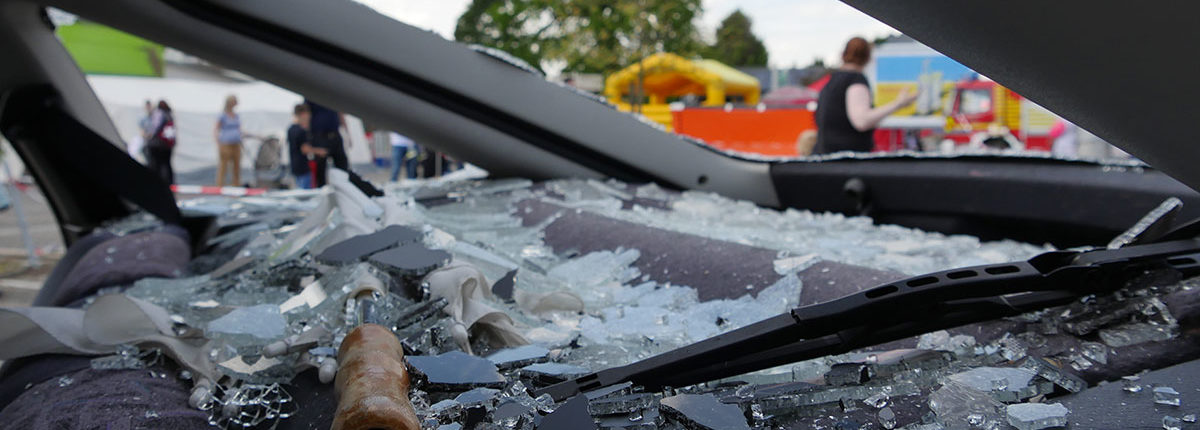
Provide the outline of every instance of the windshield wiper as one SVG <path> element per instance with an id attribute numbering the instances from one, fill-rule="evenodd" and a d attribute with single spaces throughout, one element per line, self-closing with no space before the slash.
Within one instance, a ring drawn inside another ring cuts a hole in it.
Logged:
<path id="1" fill-rule="evenodd" d="M 537 390 L 536 395 L 549 394 L 556 400 L 628 381 L 650 390 L 690 385 L 846 351 L 934 331 L 1062 305 L 1087 295 L 1109 293 L 1124 287 L 1127 281 L 1147 270 L 1174 269 L 1186 276 L 1200 274 L 1200 238 L 1113 248 L 1046 252 L 1026 261 L 969 267 L 927 274 L 883 285 L 825 303 L 797 308 L 791 311 L 666 353 L 623 366 L 607 369 Z"/>

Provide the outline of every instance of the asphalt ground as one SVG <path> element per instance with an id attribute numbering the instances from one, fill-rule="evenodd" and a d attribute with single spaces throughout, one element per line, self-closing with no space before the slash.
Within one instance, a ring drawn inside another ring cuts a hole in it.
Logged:
<path id="1" fill-rule="evenodd" d="M 44 197 L 36 186 L 28 186 L 14 195 L 8 188 L 10 198 L 19 199 L 19 211 L 17 204 L 10 204 L 8 208 L 0 212 L 0 306 L 12 306 L 27 305 L 32 302 L 42 284 L 65 249 L 54 216 Z M 32 241 L 34 258 L 31 259 L 23 237 L 26 231 Z M 22 229 L 18 213 L 23 214 L 28 229 Z"/>

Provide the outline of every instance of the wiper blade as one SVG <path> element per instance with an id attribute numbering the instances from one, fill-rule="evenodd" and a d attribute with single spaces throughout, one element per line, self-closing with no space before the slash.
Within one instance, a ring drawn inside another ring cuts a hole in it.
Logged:
<path id="1" fill-rule="evenodd" d="M 1087 295 L 1108 293 L 1124 287 L 1128 280 L 1148 269 L 1172 268 L 1187 276 L 1200 274 L 1200 239 L 1188 239 L 1119 248 L 1047 252 L 1025 261 L 961 268 L 922 275 L 886 284 L 825 303 L 797 308 L 792 311 L 668 352 L 624 366 L 607 369 L 537 390 L 536 395 L 547 394 L 558 400 L 618 383 L 631 382 L 651 390 L 685 386 L 827 355 L 849 352 L 855 349 L 938 330 L 1015 315 L 1067 303 Z"/>

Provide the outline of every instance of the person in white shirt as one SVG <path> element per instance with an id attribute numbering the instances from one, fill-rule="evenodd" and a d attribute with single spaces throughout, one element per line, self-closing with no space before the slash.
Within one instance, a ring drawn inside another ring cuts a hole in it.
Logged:
<path id="1" fill-rule="evenodd" d="M 395 132 L 389 132 L 389 136 L 393 151 L 392 162 L 392 169 L 390 179 L 393 182 L 397 181 L 402 167 L 404 168 L 406 179 L 415 179 L 417 176 L 417 157 L 418 151 L 415 142 L 407 137 Z"/>

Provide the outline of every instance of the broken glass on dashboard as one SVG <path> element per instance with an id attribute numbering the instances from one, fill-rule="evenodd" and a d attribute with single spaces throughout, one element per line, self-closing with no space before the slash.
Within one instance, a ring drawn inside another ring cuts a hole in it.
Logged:
<path id="1" fill-rule="evenodd" d="M 1026 259 L 1048 248 L 1007 241 L 993 242 L 872 224 L 869 219 L 789 210 L 779 212 L 701 192 L 674 193 L 654 186 L 578 180 L 539 183 L 511 180 L 394 187 L 376 202 L 385 210 L 377 219 L 322 201 L 323 195 L 256 199 L 248 204 L 231 199 L 210 199 L 183 205 L 247 222 L 208 243 L 223 256 L 195 269 L 220 268 L 216 274 L 140 281 L 123 293 L 165 308 L 182 333 L 194 328 L 211 340 L 210 359 L 227 381 L 203 387 L 199 400 L 219 426 L 273 420 L 288 415 L 285 408 L 261 409 L 285 398 L 288 380 L 304 369 L 325 369 L 336 360 L 337 346 L 368 305 L 372 316 L 402 338 L 415 384 L 410 396 L 422 421 L 431 428 L 487 422 L 509 428 L 530 428 L 570 416 L 607 428 L 709 427 L 730 425 L 839 428 L 879 425 L 885 428 L 1045 428 L 1070 419 L 1070 414 L 1042 407 L 1048 397 L 1079 391 L 1118 362 L 1122 349 L 1172 339 L 1181 334 L 1172 303 L 1192 291 L 1192 281 L 1148 274 L 1117 293 L 985 324 L 971 331 L 953 329 L 855 353 L 824 357 L 696 385 L 650 389 L 623 383 L 558 402 L 534 391 L 550 384 L 666 352 L 795 308 L 924 272 Z M 462 296 L 430 297 L 424 274 L 463 263 L 480 272 Z M 99 364 L 99 368 L 131 368 L 144 353 L 131 347 Z M 555 412 L 568 404 L 583 405 L 582 412 Z"/>

